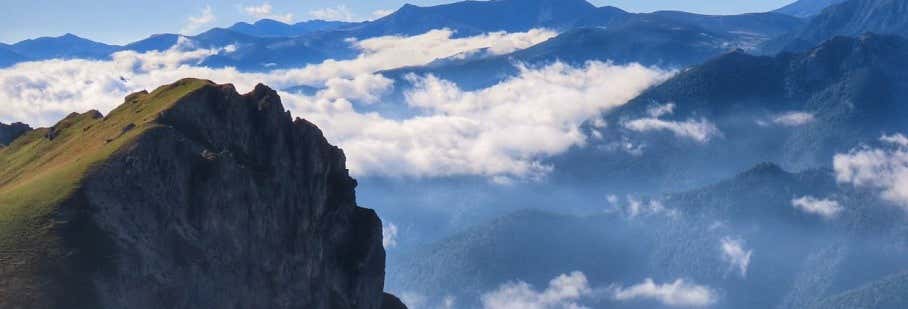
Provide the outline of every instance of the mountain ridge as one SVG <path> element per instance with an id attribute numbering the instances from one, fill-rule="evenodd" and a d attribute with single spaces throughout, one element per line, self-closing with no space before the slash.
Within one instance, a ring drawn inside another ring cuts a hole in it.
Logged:
<path id="1" fill-rule="evenodd" d="M 14 268 L 0 267 L 0 307 L 65 308 L 76 304 L 88 308 L 165 308 L 232 307 L 382 308 L 383 304 L 384 260 L 380 220 L 374 211 L 356 206 L 354 189 L 357 182 L 348 176 L 342 150 L 328 144 L 318 127 L 302 119 L 291 120 L 276 92 L 260 84 L 247 95 L 239 95 L 232 85 L 218 85 L 205 80 L 185 79 L 149 92 L 139 92 L 128 96 L 123 104 L 105 117 L 96 111 L 70 115 L 53 127 L 31 130 L 0 150 L 0 259 Z"/>

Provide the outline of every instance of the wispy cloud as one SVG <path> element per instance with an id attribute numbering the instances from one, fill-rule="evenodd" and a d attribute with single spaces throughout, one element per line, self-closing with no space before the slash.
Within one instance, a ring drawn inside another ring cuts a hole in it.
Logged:
<path id="1" fill-rule="evenodd" d="M 191 16 L 187 18 L 187 21 L 183 28 L 180 31 L 180 33 L 186 35 L 190 35 L 195 33 L 204 27 L 209 25 L 213 23 L 216 19 L 216 18 L 210 5 L 203 8 L 198 16 Z"/>
<path id="2" fill-rule="evenodd" d="M 273 12 L 273 8 L 271 4 L 267 2 L 257 5 L 247 6 L 243 7 L 243 11 L 248 15 L 257 19 L 271 19 L 280 21 L 286 23 L 291 23 L 294 17 L 292 13 L 278 14 Z"/>
<path id="3" fill-rule="evenodd" d="M 810 196 L 805 196 L 796 198 L 791 201 L 793 207 L 807 213 L 817 215 L 826 219 L 831 219 L 835 217 L 845 209 L 836 201 L 828 199 L 821 199 Z"/>
<path id="4" fill-rule="evenodd" d="M 729 265 L 730 269 L 734 269 L 738 271 L 741 277 L 746 277 L 748 269 L 750 264 L 753 251 L 745 249 L 745 245 L 743 239 L 737 238 L 726 237 L 721 240 L 720 248 L 722 253 L 722 257 Z"/>
<path id="5" fill-rule="evenodd" d="M 627 129 L 638 132 L 667 131 L 680 138 L 684 138 L 693 140 L 699 143 L 704 143 L 708 142 L 713 138 L 722 134 L 720 130 L 712 123 L 705 119 L 695 120 L 691 119 L 680 121 L 665 120 L 661 117 L 673 114 L 675 105 L 673 104 L 651 106 L 647 112 L 649 117 L 630 120 L 623 123 L 623 126 Z"/>
<path id="6" fill-rule="evenodd" d="M 397 246 L 398 231 L 398 227 L 393 223 L 389 222 L 383 225 L 382 230 L 382 236 L 383 248 L 388 249 L 393 248 Z"/>
<path id="7" fill-rule="evenodd" d="M 585 275 L 580 272 L 573 272 L 561 275 L 550 281 L 548 287 L 542 291 L 538 291 L 528 284 L 521 281 L 504 284 L 494 291 L 481 296 L 483 308 L 488 309 L 553 309 L 572 308 L 576 309 L 587 308 L 581 305 L 579 301 L 584 297 L 591 295 L 592 291 Z"/>
<path id="8" fill-rule="evenodd" d="M 884 144 L 876 148 L 868 147 L 861 147 L 844 154 L 836 154 L 833 164 L 837 179 L 841 183 L 849 184 L 859 187 L 873 188 L 881 190 L 883 198 L 899 205 L 908 210 L 908 137 L 901 134 L 883 136 L 879 140 Z"/>
<path id="9" fill-rule="evenodd" d="M 671 283 L 659 284 L 655 283 L 652 279 L 647 278 L 642 283 L 627 287 L 613 287 L 613 293 L 614 299 L 621 301 L 640 300 L 653 300 L 667 306 L 690 307 L 702 307 L 709 306 L 717 302 L 718 298 L 718 294 L 709 287 L 693 284 L 682 279 L 678 279 Z"/>
<path id="10" fill-rule="evenodd" d="M 801 126 L 815 122 L 815 115 L 807 112 L 793 111 L 771 116 L 767 119 L 760 119 L 756 122 L 761 126 L 769 126 L 776 125 L 774 126 L 793 127 Z"/>
<path id="11" fill-rule="evenodd" d="M 340 21 L 345 21 L 350 22 L 358 20 L 355 14 L 345 5 L 339 5 L 335 7 L 323 8 L 310 11 L 309 14 L 312 18 L 323 20 Z"/>

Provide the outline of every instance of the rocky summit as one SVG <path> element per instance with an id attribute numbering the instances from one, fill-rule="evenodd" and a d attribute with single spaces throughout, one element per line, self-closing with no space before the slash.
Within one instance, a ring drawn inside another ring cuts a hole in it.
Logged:
<path id="1" fill-rule="evenodd" d="M 13 123 L 8 125 L 0 122 L 0 148 L 8 144 L 15 139 L 25 133 L 32 129 L 27 125 L 22 123 Z"/>
<path id="2" fill-rule="evenodd" d="M 276 92 L 261 84 L 248 94 L 240 95 L 232 85 L 219 85 L 205 80 L 187 79 L 151 91 L 132 94 L 106 117 L 95 111 L 70 115 L 52 127 L 28 131 L 0 150 L 0 308 L 401 308 L 395 297 L 383 293 L 385 254 L 382 244 L 381 221 L 373 210 L 357 207 L 354 189 L 358 183 L 348 175 L 342 150 L 329 144 L 316 126 L 302 119 L 292 120 Z"/>

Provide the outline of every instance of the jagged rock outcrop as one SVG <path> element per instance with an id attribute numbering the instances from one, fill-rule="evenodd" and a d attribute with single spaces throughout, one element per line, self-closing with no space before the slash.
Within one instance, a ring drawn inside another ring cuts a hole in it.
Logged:
<path id="1" fill-rule="evenodd" d="M 31 129 L 28 125 L 21 123 L 13 123 L 8 125 L 6 124 L 0 123 L 0 147 L 10 144 L 14 140 L 23 134 L 31 130 Z"/>
<path id="2" fill-rule="evenodd" d="M 231 85 L 219 85 L 189 78 L 153 91 L 130 95 L 124 104 L 105 117 L 96 112 L 71 115 L 52 128 L 32 131 L 0 151 L 0 262 L 8 267 L 0 267 L 0 308 L 382 308 L 385 297 L 383 293 L 385 252 L 382 246 L 381 223 L 374 211 L 358 207 L 355 200 L 356 181 L 348 175 L 342 150 L 329 144 L 316 126 L 302 119 L 291 120 L 276 92 L 261 84 L 250 93 L 240 96 Z"/>

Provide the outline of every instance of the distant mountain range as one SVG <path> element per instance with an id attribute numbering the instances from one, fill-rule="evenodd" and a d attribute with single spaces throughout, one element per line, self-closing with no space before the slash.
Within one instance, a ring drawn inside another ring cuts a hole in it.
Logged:
<path id="1" fill-rule="evenodd" d="M 722 16 L 714 16 L 672 11 L 635 14 L 613 7 L 596 7 L 584 0 L 557 1 L 551 0 L 504 0 L 500 1 L 470 1 L 427 7 L 408 5 L 389 15 L 373 21 L 355 23 L 315 20 L 292 24 L 266 19 L 252 23 L 238 23 L 226 29 L 216 29 L 188 38 L 205 47 L 221 47 L 231 44 L 238 46 L 237 53 L 216 55 L 207 65 L 218 66 L 231 66 L 250 71 L 292 67 L 320 61 L 330 58 L 345 59 L 357 55 L 343 40 L 351 37 L 362 39 L 385 35 L 415 35 L 434 29 L 448 28 L 455 31 L 457 37 L 497 31 L 524 31 L 535 28 L 548 28 L 568 33 L 575 29 L 600 27 L 608 30 L 608 38 L 600 38 L 598 44 L 609 44 L 603 52 L 586 58 L 612 58 L 673 66 L 685 66 L 716 55 L 714 51 L 732 48 L 754 49 L 758 47 L 765 53 L 773 53 L 783 50 L 802 50 L 810 48 L 837 35 L 859 35 L 869 32 L 884 34 L 905 34 L 904 2 L 897 0 L 802 0 L 773 12 Z M 38 38 L 0 47 L 0 68 L 23 61 L 61 58 L 105 59 L 113 52 L 123 50 L 147 51 L 168 49 L 176 44 L 180 34 L 160 34 L 122 46 L 108 45 L 69 34 L 63 36 Z M 640 46 L 643 51 L 638 59 L 625 51 Z M 693 51 L 683 52 L 684 45 L 697 46 Z M 694 37 L 695 31 L 702 31 L 707 38 Z M 582 41 L 569 44 L 583 45 Z"/>
<path id="2" fill-rule="evenodd" d="M 847 0 L 799 0 L 774 11 L 775 12 L 789 15 L 802 18 L 809 18 L 819 14 L 828 7 L 845 1 Z"/>
<path id="3" fill-rule="evenodd" d="M 342 60 L 356 55 L 344 41 L 349 38 L 368 38 L 386 35 L 413 35 L 444 28 L 454 30 L 457 37 L 497 31 L 525 31 L 535 28 L 547 28 L 563 31 L 586 27 L 623 28 L 629 30 L 623 36 L 614 31 L 613 43 L 625 39 L 633 39 L 650 49 L 657 49 L 660 40 L 679 41 L 691 38 L 695 41 L 677 43 L 693 45 L 701 43 L 700 39 L 690 36 L 701 30 L 708 36 L 720 36 L 722 42 L 709 42 L 712 48 L 729 48 L 721 44 L 743 47 L 752 46 L 801 26 L 804 22 L 798 18 L 776 13 L 763 13 L 728 16 L 713 16 L 667 11 L 644 14 L 632 14 L 613 7 L 596 7 L 584 0 L 557 1 L 551 0 L 503 0 L 486 2 L 471 1 L 428 7 L 406 5 L 394 13 L 373 21 L 358 23 L 311 21 L 291 25 L 272 20 L 262 20 L 253 24 L 239 23 L 225 29 L 216 29 L 188 38 L 201 47 L 221 47 L 232 44 L 238 47 L 237 52 L 219 54 L 205 64 L 213 66 L 231 66 L 251 71 L 298 66 L 331 58 Z M 14 45 L 12 51 L 23 57 L 8 55 L 0 58 L 0 63 L 12 64 L 26 59 L 75 58 L 101 59 L 116 51 L 123 50 L 147 51 L 168 49 L 176 44 L 180 34 L 160 34 L 122 46 L 107 45 L 69 35 L 56 38 L 43 38 L 21 42 Z M 677 59 L 657 53 L 650 56 L 644 56 L 640 61 L 682 65 L 695 61 L 688 58 Z M 668 35 L 672 37 L 649 42 L 644 38 L 651 33 L 659 38 Z M 675 35 L 668 33 L 679 27 L 683 33 Z M 665 49 L 677 46 L 667 41 Z M 628 57 L 619 53 L 614 55 L 605 56 Z M 622 46 L 631 46 L 635 43 L 626 43 Z M 626 48 L 617 45 L 614 49 Z"/>
<path id="4" fill-rule="evenodd" d="M 908 116 L 908 107 L 899 99 L 908 95 L 908 41 L 902 37 L 870 35 L 857 38 L 838 37 L 806 52 L 769 57 L 753 56 L 740 51 L 730 53 L 687 70 L 604 116 L 610 126 L 604 129 L 588 128 L 602 133 L 603 142 L 554 158 L 555 177 L 576 181 L 596 182 L 605 179 L 622 179 L 616 183 L 601 183 L 613 187 L 677 189 L 716 180 L 717 176 L 763 161 L 773 161 L 793 170 L 830 165 L 833 154 L 845 152 L 865 141 L 875 139 L 886 132 L 904 132 L 908 127 L 902 119 Z M 676 124 L 704 120 L 714 126 L 711 140 L 699 143 L 670 131 L 641 131 L 627 124 L 640 119 L 647 119 Z M 637 147 L 644 147 L 643 154 L 601 151 L 593 149 L 609 149 L 609 143 L 624 140 L 633 141 Z M 671 105 L 672 111 L 653 117 L 653 109 Z M 573 162 L 586 162 L 582 168 L 572 169 Z M 798 121 L 784 122 L 786 116 L 803 118 Z M 627 168 L 627 166 L 647 166 L 644 170 Z"/>
<path id="5" fill-rule="evenodd" d="M 318 31 L 328 31 L 350 26 L 355 23 L 336 21 L 313 20 L 296 23 L 292 25 L 270 19 L 263 19 L 251 24 L 244 22 L 237 23 L 226 29 L 239 33 L 251 36 L 264 37 L 295 37 Z"/>
<path id="6" fill-rule="evenodd" d="M 766 43 L 764 50 L 768 53 L 773 53 L 781 51 L 800 51 L 808 49 L 836 36 L 858 36 L 868 33 L 900 35 L 904 36 L 908 31 L 908 3 L 901 0 L 848 0 L 832 6 L 812 18 L 806 25 L 778 38 Z"/>
<path id="7" fill-rule="evenodd" d="M 651 208 L 654 202 L 643 199 L 640 215 L 630 215 L 628 205 L 613 205 L 612 213 L 587 216 L 560 215 L 541 211 L 521 211 L 481 225 L 449 238 L 402 254 L 389 265 L 390 287 L 394 291 L 422 294 L 431 299 L 442 299 L 447 295 L 455 297 L 463 307 L 475 307 L 481 295 L 510 280 L 521 280 L 540 288 L 560 273 L 583 271 L 594 287 L 641 282 L 648 277 L 662 283 L 681 278 L 717 289 L 721 296 L 716 305 L 721 308 L 829 308 L 818 304 L 848 304 L 852 308 L 896 308 L 900 306 L 873 306 L 880 304 L 907 304 L 898 291 L 906 282 L 903 277 L 887 278 L 890 274 L 907 270 L 899 258 L 902 250 L 888 244 L 908 241 L 908 235 L 899 227 L 906 218 L 904 213 L 860 192 L 837 187 L 830 171 L 815 170 L 797 174 L 789 173 L 772 164 L 761 164 L 731 179 L 696 190 L 655 198 L 660 208 Z M 827 220 L 801 211 L 792 206 L 792 199 L 803 196 L 834 197 L 845 210 L 835 219 Z M 752 252 L 744 272 L 723 259 L 722 242 L 730 238 L 738 239 L 742 250 Z M 658 303 L 642 301 L 622 302 L 599 295 L 585 304 L 600 308 L 664 308 Z M 843 293 L 865 295 L 861 297 L 839 296 Z"/>

